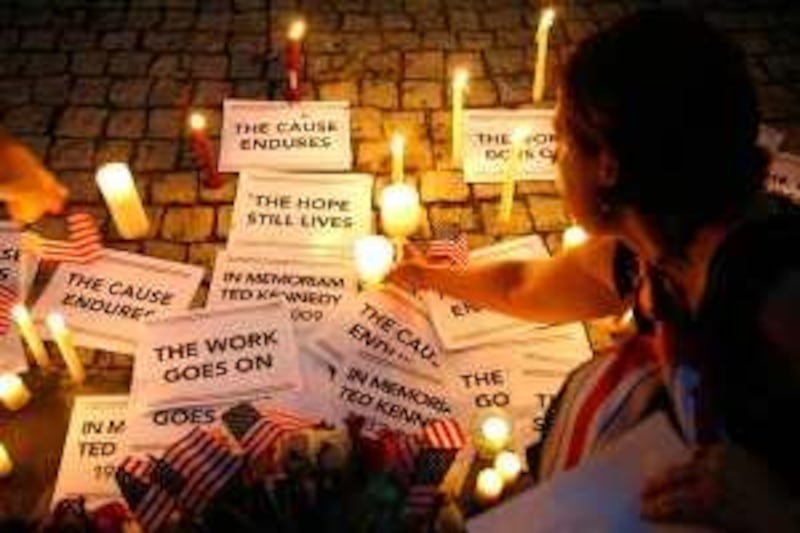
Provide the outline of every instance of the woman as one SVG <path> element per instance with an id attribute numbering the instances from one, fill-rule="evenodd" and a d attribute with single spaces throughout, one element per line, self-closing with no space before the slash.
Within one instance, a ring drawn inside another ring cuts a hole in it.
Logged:
<path id="1" fill-rule="evenodd" d="M 598 357 L 573 372 L 553 406 L 542 445 L 531 457 L 531 469 L 542 478 L 573 467 L 657 410 L 666 413 L 681 436 L 697 448 L 691 461 L 654 477 L 642 493 L 642 511 L 649 519 L 701 523 L 734 530 L 797 531 L 799 522 L 793 506 L 800 480 L 799 441 L 783 429 L 800 403 L 800 228 L 793 210 L 760 195 L 768 157 L 755 145 L 759 121 L 754 90 L 741 52 L 705 23 L 678 12 L 652 11 L 631 16 L 584 42 L 567 63 L 561 81 L 556 115 L 558 183 L 569 211 L 594 237 L 581 247 L 544 261 L 497 263 L 456 272 L 413 255 L 396 269 L 392 278 L 403 284 L 435 288 L 461 299 L 535 321 L 552 322 L 590 319 L 620 313 L 633 305 L 639 332 L 612 355 Z"/>

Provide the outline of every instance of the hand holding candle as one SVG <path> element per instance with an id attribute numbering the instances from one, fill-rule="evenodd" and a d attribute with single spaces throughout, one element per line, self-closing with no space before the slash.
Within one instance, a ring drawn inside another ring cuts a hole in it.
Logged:
<path id="1" fill-rule="evenodd" d="M 43 369 L 47 369 L 50 364 L 49 357 L 44 344 L 34 326 L 32 318 L 27 308 L 22 304 L 17 304 L 12 309 L 11 314 L 22 336 L 38 366 Z"/>
<path id="2" fill-rule="evenodd" d="M 85 371 L 81 360 L 75 348 L 71 333 L 67 327 L 63 316 L 57 312 L 52 312 L 47 315 L 45 321 L 56 344 L 64 360 L 68 370 L 74 382 L 79 385 L 85 381 Z"/>
<path id="3" fill-rule="evenodd" d="M 296 20 L 289 26 L 288 37 L 288 44 L 286 61 L 288 85 L 287 100 L 291 101 L 295 101 L 299 100 L 300 94 L 301 45 L 306 29 L 304 20 Z"/>
<path id="4" fill-rule="evenodd" d="M 0 401 L 9 411 L 17 411 L 26 405 L 31 400 L 31 393 L 22 380 L 16 374 L 4 374 L 0 376 Z"/>
<path id="5" fill-rule="evenodd" d="M 380 285 L 391 269 L 393 263 L 394 253 L 394 249 L 391 242 L 383 236 L 377 235 L 370 235 L 358 239 L 355 244 L 355 256 L 356 268 L 360 279 L 365 286 L 370 287 L 374 287 Z"/>
<path id="6" fill-rule="evenodd" d="M 207 121 L 204 115 L 198 112 L 193 112 L 189 118 L 189 124 L 191 143 L 196 160 L 200 163 L 201 169 L 205 176 L 203 186 L 214 189 L 219 188 L 224 183 L 218 171 L 213 146 L 207 134 Z"/>
<path id="7" fill-rule="evenodd" d="M 533 99 L 534 103 L 542 101 L 544 94 L 546 82 L 546 69 L 549 39 L 549 34 L 555 18 L 555 10 L 552 8 L 546 8 L 541 14 L 536 34 L 536 60 L 534 73 L 533 90 Z"/>
<path id="8" fill-rule="evenodd" d="M 461 68 L 454 71 L 452 87 L 452 161 L 454 167 L 461 167 L 463 160 L 463 120 L 464 98 L 468 83 L 469 75 L 466 69 Z"/>
<path id="9" fill-rule="evenodd" d="M 149 221 L 143 206 L 128 165 L 121 163 L 107 163 L 99 168 L 96 174 L 96 181 L 120 235 L 126 239 L 133 239 L 144 237 L 149 230 Z"/>

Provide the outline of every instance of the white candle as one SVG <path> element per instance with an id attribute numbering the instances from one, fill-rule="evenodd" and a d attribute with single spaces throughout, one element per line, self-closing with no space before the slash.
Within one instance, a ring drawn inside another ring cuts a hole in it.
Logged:
<path id="1" fill-rule="evenodd" d="M 395 183 L 403 181 L 404 177 L 404 162 L 405 140 L 402 134 L 395 133 L 392 138 L 390 145 L 391 157 L 391 173 L 392 179 Z"/>
<path id="2" fill-rule="evenodd" d="M 9 454 L 5 446 L 0 441 L 0 478 L 4 478 L 9 476 L 13 470 L 13 463 Z"/>
<path id="3" fill-rule="evenodd" d="M 454 73 L 452 85 L 452 160 L 454 167 L 461 167 L 463 160 L 463 119 L 464 97 L 467 87 L 469 76 L 467 69 L 456 69 Z"/>
<path id="4" fill-rule="evenodd" d="M 541 14 L 536 34 L 536 61 L 534 74 L 533 91 L 533 102 L 539 102 L 543 99 L 546 82 L 546 69 L 549 39 L 550 30 L 553 24 L 555 16 L 555 10 L 552 8 L 546 8 Z"/>
<path id="5" fill-rule="evenodd" d="M 74 382 L 81 385 L 85 379 L 85 371 L 81 360 L 75 348 L 70 330 L 67 327 L 63 316 L 57 312 L 51 312 L 47 316 L 45 321 L 55 342 L 57 345 L 69 372 Z"/>
<path id="6" fill-rule="evenodd" d="M 476 499 L 481 503 L 485 505 L 491 504 L 499 498 L 503 490 L 503 480 L 499 473 L 492 468 L 484 468 L 479 472 L 476 480 L 475 493 Z"/>
<path id="7" fill-rule="evenodd" d="M 130 171 L 127 165 L 123 163 L 107 163 L 98 169 L 96 176 L 96 181 L 120 235 L 127 239 L 135 239 L 145 236 L 149 229 L 149 221 L 143 206 Z"/>
<path id="8" fill-rule="evenodd" d="M 394 249 L 392 243 L 387 238 L 377 235 L 370 235 L 358 239 L 355 243 L 355 257 L 356 267 L 360 280 L 368 287 L 379 285 L 383 280 L 392 268 L 394 253 Z"/>
<path id="9" fill-rule="evenodd" d="M 419 227 L 422 211 L 419 196 L 416 189 L 411 185 L 404 183 L 394 183 L 385 187 L 381 194 L 380 209 L 382 228 L 387 235 L 396 238 L 404 238 L 413 234 Z"/>
<path id="10" fill-rule="evenodd" d="M 500 452 L 495 459 L 494 468 L 500 475 L 505 484 L 512 484 L 518 477 L 521 471 L 522 467 L 520 459 L 516 453 L 509 451 Z"/>
<path id="11" fill-rule="evenodd" d="M 517 127 L 512 131 L 511 138 L 511 146 L 509 158 L 506 163 L 505 171 L 501 190 L 501 194 L 498 218 L 501 223 L 505 224 L 509 222 L 511 217 L 515 187 L 515 182 L 522 171 L 523 167 L 522 160 L 522 153 L 525 143 L 530 131 L 527 127 Z"/>
<path id="12" fill-rule="evenodd" d="M 12 309 L 12 316 L 18 328 L 30 351 L 40 368 L 45 369 L 49 367 L 50 363 L 49 357 L 43 342 L 35 328 L 30 314 L 27 308 L 22 304 L 17 304 Z"/>
<path id="13" fill-rule="evenodd" d="M 30 401 L 31 397 L 30 391 L 21 379 L 16 374 L 4 374 L 0 376 L 0 400 L 7 409 L 11 411 L 16 411 L 22 408 Z"/>
<path id="14" fill-rule="evenodd" d="M 565 250 L 571 249 L 581 245 L 588 239 L 588 234 L 580 225 L 572 225 L 564 231 L 562 238 L 562 245 Z"/>

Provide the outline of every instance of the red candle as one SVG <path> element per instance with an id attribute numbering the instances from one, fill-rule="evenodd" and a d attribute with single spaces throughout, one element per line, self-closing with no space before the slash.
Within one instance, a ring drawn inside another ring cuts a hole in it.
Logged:
<path id="1" fill-rule="evenodd" d="M 288 34 L 288 45 L 286 59 L 288 85 L 287 96 L 288 101 L 295 101 L 299 100 L 300 94 L 300 83 L 299 83 L 301 63 L 301 42 L 305 32 L 305 23 L 301 20 L 296 20 L 291 24 Z"/>
<path id="2" fill-rule="evenodd" d="M 206 129 L 207 123 L 206 118 L 201 114 L 196 112 L 191 114 L 189 120 L 191 144 L 194 153 L 197 160 L 200 164 L 201 168 L 205 175 L 203 186 L 210 188 L 218 188 L 222 186 L 223 182 L 222 178 L 217 169 L 213 146 L 207 134 Z"/>

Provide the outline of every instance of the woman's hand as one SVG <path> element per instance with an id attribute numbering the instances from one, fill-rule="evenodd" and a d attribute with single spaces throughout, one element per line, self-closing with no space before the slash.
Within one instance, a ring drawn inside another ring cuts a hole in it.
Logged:
<path id="1" fill-rule="evenodd" d="M 411 292 L 421 290 L 438 288 L 441 280 L 439 276 L 443 271 L 452 271 L 452 264 L 447 260 L 437 261 L 430 261 L 414 244 L 407 244 L 404 248 L 403 258 L 393 269 L 388 276 L 388 281 L 392 282 Z"/>
<path id="2" fill-rule="evenodd" d="M 20 224 L 32 223 L 47 213 L 61 213 L 67 196 L 67 189 L 58 182 L 51 172 L 46 169 L 32 152 L 21 143 L 6 137 L 0 140 L 0 199 L 6 202 L 8 211 L 13 220 Z"/>
<path id="3" fill-rule="evenodd" d="M 797 531 L 797 524 L 793 524 L 792 502 L 767 467 L 745 450 L 734 446 L 716 445 L 698 448 L 687 463 L 672 467 L 650 479 L 642 492 L 642 516 L 652 521 L 687 523 L 717 527 L 727 531 L 757 532 L 761 531 L 778 532 Z"/>

